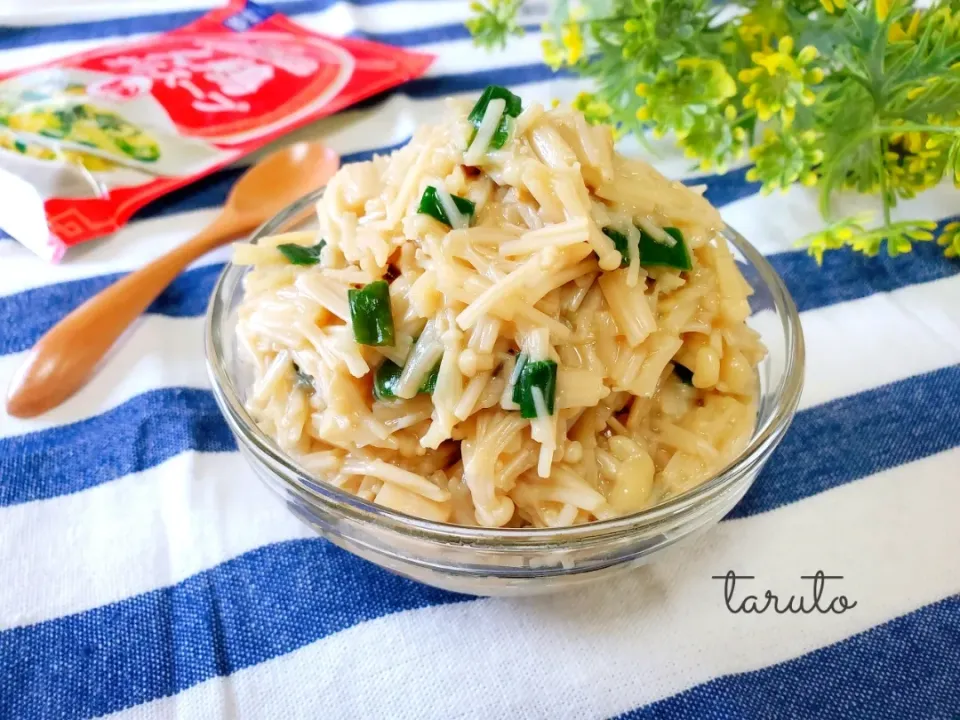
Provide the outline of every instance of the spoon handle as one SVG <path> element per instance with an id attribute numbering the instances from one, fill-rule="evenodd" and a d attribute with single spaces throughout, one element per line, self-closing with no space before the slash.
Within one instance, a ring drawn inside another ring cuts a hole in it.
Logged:
<path id="1" fill-rule="evenodd" d="M 235 236 L 248 229 L 232 215 L 224 213 L 192 239 L 117 281 L 89 299 L 52 327 L 35 345 L 11 383 L 7 400 L 7 411 L 10 415 L 23 418 L 36 416 L 59 405 L 83 386 L 100 361 L 120 336 L 148 307 L 189 263 L 231 236 Z"/>

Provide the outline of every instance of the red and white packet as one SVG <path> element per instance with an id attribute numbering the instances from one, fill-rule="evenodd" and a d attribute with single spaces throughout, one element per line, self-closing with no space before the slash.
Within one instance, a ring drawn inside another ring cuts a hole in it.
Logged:
<path id="1" fill-rule="evenodd" d="M 0 76 L 0 196 L 21 198 L 21 202 L 0 207 L 0 229 L 51 260 L 59 260 L 66 248 L 119 229 L 142 205 L 232 162 L 293 129 L 422 75 L 434 57 L 357 39 L 327 37 L 305 29 L 270 8 L 244 0 L 232 0 L 227 7 L 215 10 L 180 29 L 135 42 L 105 47 Z M 129 151 L 130 127 L 143 147 Z M 77 155 L 90 145 L 98 156 Z"/>

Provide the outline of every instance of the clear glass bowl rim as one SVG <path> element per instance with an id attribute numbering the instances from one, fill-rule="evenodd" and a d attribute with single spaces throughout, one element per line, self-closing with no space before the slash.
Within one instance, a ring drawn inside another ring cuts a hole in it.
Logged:
<path id="1" fill-rule="evenodd" d="M 320 505 L 328 511 L 364 523 L 369 523 L 415 538 L 478 548 L 525 551 L 535 547 L 570 546 L 614 539 L 693 512 L 737 484 L 779 442 L 791 422 L 799 402 L 804 376 L 804 340 L 799 314 L 785 284 L 763 255 L 734 229 L 726 225 L 724 233 L 766 284 L 785 335 L 784 370 L 776 386 L 768 389 L 776 404 L 770 417 L 756 429 L 747 447 L 731 464 L 705 483 L 651 508 L 617 518 L 561 528 L 484 528 L 432 522 L 385 508 L 318 480 L 283 452 L 254 422 L 245 409 L 226 366 L 220 329 L 230 309 L 223 294 L 227 287 L 234 287 L 246 269 L 228 261 L 217 279 L 206 314 L 205 339 L 207 365 L 214 393 L 235 435 L 271 472 L 301 498 Z M 323 193 L 323 188 L 300 198 L 257 229 L 250 237 L 251 243 L 284 230 L 296 222 L 303 222 Z M 282 475 L 272 470 L 278 466 L 284 471 Z"/>

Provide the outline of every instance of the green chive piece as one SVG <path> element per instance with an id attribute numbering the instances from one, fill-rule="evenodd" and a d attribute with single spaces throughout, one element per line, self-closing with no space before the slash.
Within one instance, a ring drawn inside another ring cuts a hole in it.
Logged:
<path id="1" fill-rule="evenodd" d="M 688 271 L 692 269 L 692 260 L 683 236 L 679 229 L 672 227 L 668 227 L 663 230 L 677 241 L 672 248 L 656 240 L 642 230 L 639 248 L 641 266 L 665 266 Z"/>
<path id="2" fill-rule="evenodd" d="M 427 186 L 421 198 L 417 213 L 428 215 L 445 224 L 451 226 L 449 219 L 438 196 L 435 186 Z M 455 195 L 451 195 L 454 204 L 461 213 L 472 218 L 475 211 L 475 203 L 465 198 Z"/>
<path id="3" fill-rule="evenodd" d="M 692 269 L 692 260 L 681 231 L 673 227 L 668 227 L 663 230 L 677 241 L 672 248 L 656 240 L 645 231 L 640 230 L 639 253 L 641 266 L 664 266 L 688 271 Z M 602 230 L 613 242 L 622 259 L 621 267 L 626 267 L 629 263 L 628 239 L 626 235 L 610 227 L 606 227 Z"/>
<path id="4" fill-rule="evenodd" d="M 686 367 L 678 363 L 674 363 L 673 372 L 682 383 L 691 386 L 693 385 L 693 371 Z"/>
<path id="5" fill-rule="evenodd" d="M 396 399 L 395 388 L 400 376 L 402 372 L 402 368 L 395 363 L 387 359 L 378 367 L 374 377 L 373 392 L 376 399 L 382 401 L 390 401 Z"/>
<path id="6" fill-rule="evenodd" d="M 114 142 L 119 149 L 125 154 L 141 162 L 154 162 L 159 158 L 160 154 L 159 148 L 155 145 L 141 145 L 131 142 L 121 137 L 122 138 L 114 138 Z"/>
<path id="7" fill-rule="evenodd" d="M 295 372 L 296 378 L 295 386 L 302 387 L 306 389 L 313 390 L 315 389 L 313 377 L 306 373 L 304 373 L 297 363 L 294 361 L 293 366 Z"/>
<path id="8" fill-rule="evenodd" d="M 557 363 L 551 360 L 542 361 L 526 361 L 522 367 L 514 389 L 514 397 L 520 406 L 521 416 L 526 419 L 532 419 L 537 417 L 537 412 L 532 390 L 537 387 L 542 393 L 548 414 L 554 415 L 557 372 Z"/>
<path id="9" fill-rule="evenodd" d="M 491 99 L 501 99 L 505 101 L 506 105 L 503 116 L 490 142 L 490 149 L 498 149 L 503 147 L 509 137 L 509 118 L 517 118 L 522 112 L 522 99 L 502 86 L 490 85 L 483 92 L 468 116 L 468 120 L 475 128 L 470 140 L 472 142 L 486 112 Z"/>
<path id="10" fill-rule="evenodd" d="M 515 379 L 512 397 L 513 402 L 519 404 L 521 397 L 521 392 L 519 379 L 524 367 L 528 361 L 528 357 L 525 353 L 521 353 L 517 357 L 515 365 L 511 376 Z"/>
<path id="11" fill-rule="evenodd" d="M 378 368 L 374 376 L 373 392 L 376 399 L 382 401 L 391 401 L 397 399 L 395 389 L 402 372 L 402 368 L 390 360 L 385 360 Z M 440 366 L 439 361 L 424 380 L 419 388 L 418 393 L 432 394 L 434 392 Z"/>
<path id="12" fill-rule="evenodd" d="M 23 141 L 19 140 L 15 140 L 14 145 L 15 149 L 21 153 L 25 155 L 28 151 L 28 147 Z"/>
<path id="13" fill-rule="evenodd" d="M 418 393 L 424 393 L 432 395 L 435 389 L 440 368 L 440 362 L 437 363 L 424 380 L 418 390 Z"/>
<path id="14" fill-rule="evenodd" d="M 613 242 L 617 251 L 621 254 L 622 259 L 620 267 L 626 267 L 629 263 L 629 258 L 628 239 L 626 235 L 610 227 L 605 227 L 602 232 L 609 237 Z"/>
<path id="15" fill-rule="evenodd" d="M 360 289 L 348 289 L 348 299 L 354 336 L 357 343 L 370 346 L 392 346 L 394 342 L 394 329 L 388 285 L 386 281 L 378 280 L 367 285 Z"/>
<path id="16" fill-rule="evenodd" d="M 310 247 L 287 243 L 278 245 L 276 249 L 292 264 L 305 266 L 319 264 L 321 252 L 325 245 L 325 241 L 321 240 L 315 245 Z"/>

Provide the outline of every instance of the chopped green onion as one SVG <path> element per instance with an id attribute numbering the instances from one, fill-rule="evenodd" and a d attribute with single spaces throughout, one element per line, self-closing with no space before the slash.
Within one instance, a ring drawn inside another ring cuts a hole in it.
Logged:
<path id="1" fill-rule="evenodd" d="M 512 398 L 513 402 L 519 404 L 520 400 L 520 393 L 519 378 L 522 371 L 528 360 L 528 356 L 524 353 L 520 353 L 517 357 L 509 381 L 513 383 L 513 387 Z"/>
<path id="2" fill-rule="evenodd" d="M 428 215 L 449 226 L 454 227 L 442 203 L 436 187 L 431 185 L 426 187 L 419 204 L 418 213 Z M 454 195 L 450 195 L 457 211 L 468 217 L 467 224 L 475 211 L 475 203 L 465 198 Z"/>
<path id="3" fill-rule="evenodd" d="M 319 263 L 321 252 L 325 245 L 325 241 L 321 240 L 316 245 L 309 247 L 296 244 L 281 244 L 277 246 L 277 250 L 291 263 L 295 265 L 313 265 Z"/>
<path id="4" fill-rule="evenodd" d="M 665 266 L 688 271 L 692 269 L 692 262 L 690 254 L 682 234 L 678 228 L 668 227 L 663 230 L 677 241 L 671 248 L 657 240 L 642 230 L 639 248 L 641 266 Z"/>
<path id="5" fill-rule="evenodd" d="M 119 149 L 127 155 L 142 162 L 155 162 L 160 156 L 159 148 L 154 145 L 141 145 L 131 142 L 124 138 L 114 138 L 114 142 Z"/>
<path id="6" fill-rule="evenodd" d="M 680 381 L 684 384 L 692 386 L 693 384 L 693 371 L 686 367 L 678 363 L 675 363 L 673 369 L 674 373 Z"/>
<path id="7" fill-rule="evenodd" d="M 417 393 L 424 393 L 432 395 L 435 389 L 438 377 L 440 366 L 440 362 L 438 362 L 426 377 L 419 388 Z"/>
<path id="8" fill-rule="evenodd" d="M 471 136 L 471 143 L 482 122 L 490 101 L 495 98 L 504 100 L 506 106 L 498 126 L 490 142 L 489 149 L 498 149 L 503 147 L 509 137 L 509 128 L 510 118 L 517 118 L 522 113 L 522 99 L 502 86 L 490 85 L 483 92 L 468 116 L 468 120 L 474 127 L 474 131 Z"/>
<path id="9" fill-rule="evenodd" d="M 296 377 L 295 387 L 301 387 L 312 390 L 315 388 L 313 377 L 308 374 L 304 373 L 297 363 L 293 361 L 293 366 Z"/>
<path id="10" fill-rule="evenodd" d="M 602 232 L 609 237 L 613 242 L 617 251 L 619 252 L 622 258 L 620 267 L 626 267 L 629 263 L 628 239 L 626 235 L 610 227 L 605 227 Z"/>
<path id="11" fill-rule="evenodd" d="M 646 232 L 640 229 L 639 256 L 641 266 L 662 266 L 671 267 L 681 270 L 692 270 L 692 260 L 681 231 L 673 227 L 668 227 L 663 230 L 677 241 L 672 247 L 659 242 Z M 625 235 L 610 227 L 606 227 L 602 230 L 613 242 L 622 258 L 621 267 L 629 265 L 628 240 Z"/>
<path id="12" fill-rule="evenodd" d="M 381 279 L 367 285 L 360 289 L 348 289 L 348 299 L 354 336 L 357 343 L 370 346 L 392 346 L 394 342 L 394 329 L 388 284 Z"/>
<path id="13" fill-rule="evenodd" d="M 377 369 L 374 376 L 373 393 L 376 399 L 382 401 L 388 401 L 396 399 L 396 395 L 394 389 L 402 371 L 402 368 L 387 358 Z"/>
<path id="14" fill-rule="evenodd" d="M 538 416 L 532 390 L 538 388 L 543 396 L 548 415 L 554 415 L 557 372 L 557 363 L 551 360 L 542 361 L 524 361 L 514 387 L 513 400 L 519 404 L 522 417 L 528 419 L 538 418 Z"/>
<path id="15" fill-rule="evenodd" d="M 403 369 L 395 363 L 387 359 L 380 365 L 375 374 L 374 379 L 373 392 L 376 399 L 382 401 L 391 401 L 397 399 L 395 388 Z M 419 388 L 418 393 L 432 394 L 434 392 L 440 366 L 439 361 L 424 380 Z"/>

